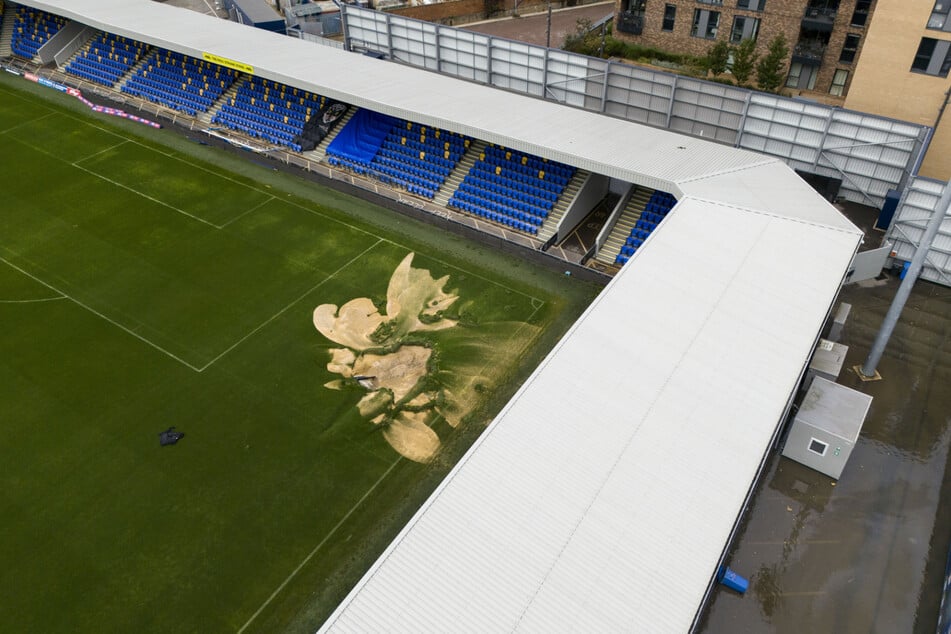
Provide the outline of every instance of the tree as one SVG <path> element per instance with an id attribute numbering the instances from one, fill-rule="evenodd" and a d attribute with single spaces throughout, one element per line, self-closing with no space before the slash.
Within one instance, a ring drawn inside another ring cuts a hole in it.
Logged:
<path id="1" fill-rule="evenodd" d="M 733 50 L 733 63 L 731 71 L 738 85 L 744 86 L 751 77 L 756 66 L 758 56 L 755 51 L 755 41 L 749 38 L 742 40 L 740 44 Z"/>
<path id="2" fill-rule="evenodd" d="M 710 48 L 707 53 L 704 62 L 705 68 L 715 76 L 722 74 L 727 68 L 730 52 L 730 48 L 726 41 L 719 41 Z"/>
<path id="3" fill-rule="evenodd" d="M 787 57 L 789 50 L 785 37 L 780 34 L 771 40 L 768 46 L 766 55 L 759 62 L 756 68 L 758 85 L 761 90 L 769 92 L 774 92 L 782 85 Z"/>

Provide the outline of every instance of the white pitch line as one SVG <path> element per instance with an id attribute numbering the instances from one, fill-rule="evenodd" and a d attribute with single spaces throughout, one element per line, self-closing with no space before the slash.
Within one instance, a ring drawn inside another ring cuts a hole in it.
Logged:
<path id="1" fill-rule="evenodd" d="M 268 203 L 276 199 L 277 198 L 271 194 L 268 198 L 224 223 L 217 228 L 222 229 L 227 227 L 234 222 L 240 219 L 254 211 L 262 207 Z"/>
<path id="2" fill-rule="evenodd" d="M 218 229 L 219 227 L 213 223 L 191 214 L 170 204 L 141 192 L 136 189 L 104 176 L 73 162 L 70 164 L 74 167 L 121 188 L 125 189 L 155 203 L 163 206 L 211 227 Z"/>
<path id="3" fill-rule="evenodd" d="M 89 156 L 76 160 L 73 164 L 74 166 L 79 163 L 89 160 L 109 151 L 117 148 L 129 142 L 128 139 L 126 139 L 112 146 L 108 147 Z"/>
<path id="4" fill-rule="evenodd" d="M 54 111 L 44 115 L 16 125 L 1 131 L 0 130 L 0 134 L 6 134 L 17 129 L 31 124 L 49 117 L 59 113 Z"/>
<path id="5" fill-rule="evenodd" d="M 139 146 L 163 156 L 170 158 L 253 191 L 273 196 L 272 192 L 247 184 L 169 152 L 166 152 L 132 138 L 128 138 L 67 113 L 62 114 L 80 123 L 124 139 L 131 143 Z M 348 228 L 353 231 L 377 238 L 389 244 L 411 251 L 412 249 L 400 243 L 344 221 L 327 215 L 308 206 L 281 198 L 282 202 L 334 223 Z M 533 300 L 542 300 L 533 296 L 469 270 L 446 262 L 423 252 L 423 256 L 465 274 L 490 283 L 511 292 Z M 34 148 L 49 155 L 54 156 L 38 148 Z M 222 228 L 211 223 L 206 223 L 217 228 Z"/>
<path id="6" fill-rule="evenodd" d="M 323 546 L 384 480 L 402 459 L 400 456 L 365 493 L 314 548 L 274 591 L 268 598 L 235 634 L 242 634 L 260 614 L 313 557 L 319 550 Z"/>
<path id="7" fill-rule="evenodd" d="M 202 372 L 267 325 L 298 303 L 298 302 L 348 267 L 382 242 L 382 237 L 377 242 L 370 246 L 359 254 L 355 256 L 332 273 L 313 286 L 244 336 L 210 361 L 198 371 Z"/>
<path id="8" fill-rule="evenodd" d="M 9 266 L 51 290 L 62 295 L 65 298 L 115 326 L 132 336 L 176 361 L 197 372 L 201 372 L 200 369 L 170 352 L 162 348 L 156 344 L 125 326 L 115 321 L 72 296 L 57 288 L 48 283 L 0 256 L 0 260 Z"/>
<path id="9" fill-rule="evenodd" d="M 65 295 L 61 295 L 56 297 L 43 298 L 23 300 L 0 300 L 0 304 L 23 304 L 40 303 L 68 299 Z"/>
<path id="10" fill-rule="evenodd" d="M 124 137 L 92 123 L 67 114 L 71 118 L 78 122 L 125 139 L 131 143 L 139 146 L 163 156 L 170 158 L 215 176 L 244 187 L 253 191 L 274 196 L 271 192 L 242 182 L 217 171 L 193 162 L 173 153 L 161 150 L 132 138 Z M 400 243 L 344 221 L 330 216 L 302 204 L 280 198 L 282 202 L 334 223 L 344 226 L 353 231 L 379 238 L 385 242 L 410 251 L 411 249 Z M 474 272 L 448 263 L 424 253 L 426 257 L 468 275 L 493 284 L 511 292 L 518 294 L 533 300 L 540 299 Z M 230 223 L 220 226 L 212 225 L 221 228 Z"/>

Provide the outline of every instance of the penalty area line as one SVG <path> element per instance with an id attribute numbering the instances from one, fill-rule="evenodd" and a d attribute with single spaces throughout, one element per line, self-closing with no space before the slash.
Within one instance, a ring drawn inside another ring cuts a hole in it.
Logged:
<path id="1" fill-rule="evenodd" d="M 144 198 L 195 220 L 216 229 L 220 229 L 221 227 L 201 218 L 191 214 L 170 204 L 143 193 L 134 188 L 109 178 L 82 166 L 75 162 L 70 164 L 76 168 L 118 187 L 122 188 Z"/>
<path id="2" fill-rule="evenodd" d="M 72 296 L 57 288 L 18 266 L 1 256 L 0 261 L 30 278 L 54 292 L 59 293 L 63 298 L 67 299 L 144 343 L 196 372 L 200 372 L 200 369 L 125 326 L 115 321 Z"/>
<path id="3" fill-rule="evenodd" d="M 275 196 L 271 195 L 263 201 L 257 204 L 224 223 L 217 227 L 222 230 L 231 224 L 272 201 L 277 200 Z"/>
<path id="4" fill-rule="evenodd" d="M 293 300 L 269 318 L 242 337 L 197 371 L 202 372 L 215 363 L 245 341 L 298 303 L 305 297 L 357 261 L 378 245 L 385 240 L 381 238 L 368 247 L 359 254 L 355 256 L 336 270 Z"/>
<path id="5" fill-rule="evenodd" d="M 320 549 L 364 502 L 384 480 L 396 466 L 402 461 L 402 456 L 393 463 L 348 511 L 327 534 L 273 592 L 251 616 L 237 632 L 237 634 L 242 634 L 312 558 Z"/>

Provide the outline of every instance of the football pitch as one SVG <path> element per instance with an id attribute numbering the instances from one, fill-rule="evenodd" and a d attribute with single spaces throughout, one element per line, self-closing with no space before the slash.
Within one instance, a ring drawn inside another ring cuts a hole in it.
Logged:
<path id="1" fill-rule="evenodd" d="M 316 629 L 590 301 L 598 289 L 252 161 L 187 140 L 175 132 L 91 115 L 65 96 L 4 76 L 0 81 L 0 497 L 0 632 L 278 632 Z M 186 436 L 174 446 L 159 446 L 159 433 L 173 426 Z"/>

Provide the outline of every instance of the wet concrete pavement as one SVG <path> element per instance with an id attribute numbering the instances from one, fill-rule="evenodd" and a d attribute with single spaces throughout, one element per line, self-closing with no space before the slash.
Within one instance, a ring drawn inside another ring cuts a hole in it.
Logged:
<path id="1" fill-rule="evenodd" d="M 543 11 L 539 13 L 525 14 L 518 18 L 507 18 L 460 25 L 461 29 L 483 33 L 503 38 L 520 41 L 542 46 L 546 46 L 547 13 Z M 612 13 L 614 9 L 613 1 L 576 7 L 552 10 L 551 48 L 561 48 L 567 35 L 574 34 L 577 30 L 578 19 L 586 19 L 594 22 Z"/>
<path id="2" fill-rule="evenodd" d="M 879 366 L 883 381 L 863 382 L 850 367 L 862 363 L 898 286 L 898 277 L 890 274 L 883 279 L 847 286 L 840 299 L 853 305 L 841 342 L 850 348 L 839 383 L 875 397 L 861 435 L 839 482 L 776 454 L 772 457 L 727 562 L 734 570 L 750 579 L 750 589 L 744 597 L 720 587 L 708 608 L 701 632 L 884 632 L 935 632 L 945 563 L 951 536 L 951 472 L 948 468 L 951 419 L 951 289 L 926 282 L 918 282 Z"/>

